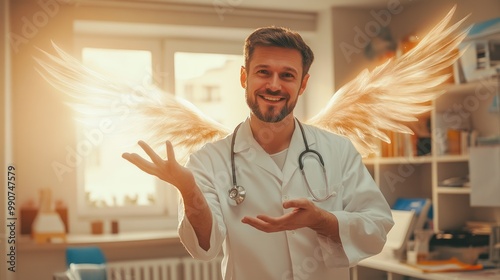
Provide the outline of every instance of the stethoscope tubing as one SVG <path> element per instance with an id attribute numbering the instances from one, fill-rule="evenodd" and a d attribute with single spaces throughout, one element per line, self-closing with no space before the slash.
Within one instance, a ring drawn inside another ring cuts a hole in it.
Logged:
<path id="1" fill-rule="evenodd" d="M 328 193 L 328 184 L 324 162 L 322 157 L 320 153 L 315 150 L 309 148 L 307 140 L 302 124 L 297 120 L 302 136 L 305 147 L 305 151 L 301 152 L 298 158 L 299 167 L 304 178 L 309 192 L 313 198 L 313 201 L 321 202 L 325 201 L 334 195 Z M 326 186 L 326 197 L 319 197 L 315 195 L 311 188 L 304 171 L 304 161 L 303 163 L 304 156 L 308 153 L 312 153 L 316 155 L 319 160 L 321 164 Z M 240 123 L 234 130 L 231 142 L 231 161 L 232 183 L 232 188 L 230 188 L 228 192 L 230 200 L 233 205 L 237 205 L 241 204 L 244 200 L 246 196 L 246 190 L 242 186 L 238 186 L 237 183 L 235 168 L 235 156 L 234 149 L 236 137 L 237 132 L 240 127 L 242 123 Z"/>

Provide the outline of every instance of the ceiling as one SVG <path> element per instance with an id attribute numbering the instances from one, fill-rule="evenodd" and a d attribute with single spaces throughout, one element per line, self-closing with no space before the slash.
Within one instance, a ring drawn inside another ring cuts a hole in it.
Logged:
<path id="1" fill-rule="evenodd" d="M 292 12 L 312 13 L 327 10 L 333 7 L 369 8 L 386 8 L 392 0 L 124 0 L 108 0 L 104 1 L 98 0 L 68 0 L 80 3 L 117 3 L 121 4 L 125 3 L 162 4 L 171 4 L 183 6 L 190 5 L 209 7 L 223 11 L 228 11 L 237 10 L 237 8 L 255 10 L 256 15 L 263 10 L 285 11 Z M 241 39 L 242 34 L 247 34 L 248 30 L 242 31 L 237 28 L 221 30 L 213 27 L 200 27 L 195 29 L 188 27 L 148 24 L 101 22 L 85 21 L 76 21 L 75 26 L 75 32 L 96 34 L 96 33 L 120 35 L 121 34 L 131 34 L 149 36 L 181 36 L 198 32 L 197 37 L 202 38 Z M 307 37 L 307 32 L 303 31 L 302 35 Z"/>
<path id="2" fill-rule="evenodd" d="M 239 7 L 244 8 L 262 9 L 281 10 L 287 10 L 309 12 L 315 12 L 331 8 L 332 7 L 362 7 L 366 8 L 383 7 L 388 6 L 388 0 L 182 0 L 184 1 L 176 0 L 157 0 L 154 2 L 172 3 L 193 4 L 209 6 L 226 9 L 235 9 Z"/>

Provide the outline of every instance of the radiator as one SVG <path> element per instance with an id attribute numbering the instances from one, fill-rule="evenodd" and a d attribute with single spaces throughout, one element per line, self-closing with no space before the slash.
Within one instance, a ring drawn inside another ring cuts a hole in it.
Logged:
<path id="1" fill-rule="evenodd" d="M 222 258 L 219 257 L 211 261 L 204 261 L 196 260 L 187 256 L 186 258 L 175 258 L 157 259 L 134 261 L 112 262 L 107 263 L 107 280 L 221 280 L 220 266 Z"/>
<path id="2" fill-rule="evenodd" d="M 222 280 L 221 271 L 221 262 L 223 258 L 219 257 L 208 262 L 198 260 L 191 258 L 182 258 L 183 275 L 182 279 L 187 280 Z"/>

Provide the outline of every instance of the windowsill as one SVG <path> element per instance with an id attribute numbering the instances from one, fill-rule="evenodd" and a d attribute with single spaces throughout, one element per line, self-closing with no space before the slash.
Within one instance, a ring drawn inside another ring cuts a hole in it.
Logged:
<path id="1" fill-rule="evenodd" d="M 133 232 L 113 234 L 67 234 L 66 238 L 66 242 L 61 241 L 49 243 L 35 243 L 33 239 L 28 235 L 22 235 L 18 240 L 18 247 L 19 251 L 48 250 L 61 248 L 65 248 L 68 246 L 74 246 L 94 244 L 103 247 L 111 247 L 118 246 L 122 247 L 128 245 L 133 246 L 138 243 L 143 244 L 162 244 L 167 245 L 180 243 L 177 230 L 160 230 L 156 231 L 138 232 Z"/>

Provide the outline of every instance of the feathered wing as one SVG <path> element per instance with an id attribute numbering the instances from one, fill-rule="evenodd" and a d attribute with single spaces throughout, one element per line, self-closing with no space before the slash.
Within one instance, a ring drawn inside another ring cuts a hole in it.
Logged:
<path id="1" fill-rule="evenodd" d="M 335 93 L 325 108 L 311 119 L 307 123 L 347 137 L 351 140 L 361 154 L 365 156 L 375 151 L 380 140 L 390 143 L 389 139 L 384 131 L 392 131 L 402 133 L 413 133 L 411 129 L 403 123 L 417 120 L 416 116 L 432 110 L 429 102 L 444 92 L 442 84 L 451 74 L 439 74 L 445 69 L 453 64 L 459 57 L 456 50 L 467 34 L 467 30 L 456 31 L 465 18 L 451 26 L 447 27 L 454 12 L 455 6 L 412 50 L 401 56 L 390 60 L 371 71 L 365 70 Z"/>
<path id="2" fill-rule="evenodd" d="M 171 141 L 176 150 L 176 157 L 181 161 L 185 160 L 188 155 L 200 148 L 203 144 L 220 139 L 228 134 L 229 130 L 200 111 L 193 105 L 185 100 L 178 98 L 155 87 L 131 84 L 121 80 L 117 80 L 88 68 L 75 58 L 63 51 L 57 45 L 53 44 L 56 51 L 56 56 L 43 51 L 46 59 L 34 58 L 41 67 L 37 70 L 50 84 L 64 93 L 68 98 L 68 103 L 77 114 L 77 120 L 84 122 L 95 122 L 107 118 L 118 121 L 126 121 L 130 131 L 135 133 L 154 146 L 159 146 L 167 140 Z M 141 130 L 148 134 L 143 135 Z"/>
<path id="3" fill-rule="evenodd" d="M 459 56 L 455 51 L 467 34 L 467 30 L 457 32 L 458 28 L 465 18 L 450 27 L 446 27 L 455 11 L 454 7 L 444 19 L 429 32 L 416 47 L 404 55 L 390 60 L 370 72 L 366 70 L 335 93 L 325 108 L 311 119 L 307 123 L 350 138 L 360 153 L 364 156 L 375 151 L 380 140 L 390 142 L 384 131 L 407 133 L 413 133 L 404 123 L 418 120 L 415 116 L 429 111 L 432 107 L 427 104 L 443 92 L 441 85 L 450 76 L 439 73 L 454 63 Z M 81 120 L 97 119 L 105 117 L 121 118 L 125 116 L 133 116 L 140 125 L 150 136 L 141 135 L 149 142 L 158 145 L 169 139 L 176 148 L 177 156 L 183 159 L 206 143 L 214 141 L 226 136 L 229 130 L 202 113 L 191 104 L 159 89 L 127 84 L 122 81 L 114 81 L 108 77 L 85 67 L 82 63 L 54 45 L 58 56 L 45 53 L 48 60 L 36 59 L 41 67 L 40 72 L 45 79 L 68 96 L 70 104 L 78 114 Z"/>

